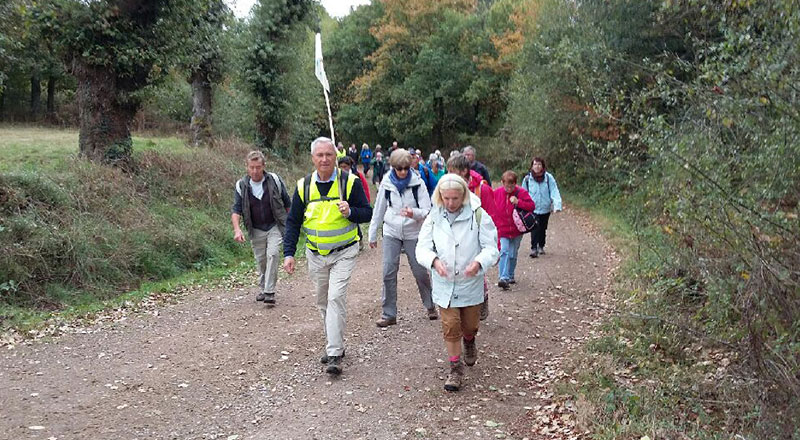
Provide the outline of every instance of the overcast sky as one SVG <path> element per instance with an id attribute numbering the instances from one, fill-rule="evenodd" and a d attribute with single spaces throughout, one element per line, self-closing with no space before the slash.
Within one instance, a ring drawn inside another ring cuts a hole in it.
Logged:
<path id="1" fill-rule="evenodd" d="M 332 17 L 343 17 L 349 13 L 351 6 L 361 5 L 370 3 L 370 0 L 321 0 L 320 2 L 327 11 Z M 256 0 L 225 0 L 237 17 L 246 17 Z"/>

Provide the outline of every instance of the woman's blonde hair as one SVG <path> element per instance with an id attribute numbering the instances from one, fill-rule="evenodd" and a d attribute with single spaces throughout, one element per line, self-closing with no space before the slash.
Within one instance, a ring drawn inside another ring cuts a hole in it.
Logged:
<path id="1" fill-rule="evenodd" d="M 440 207 L 445 205 L 444 204 L 441 191 L 456 189 L 461 191 L 463 196 L 462 206 L 468 204 L 469 198 L 469 189 L 465 180 L 458 175 L 453 173 L 448 173 L 441 177 L 432 195 L 432 200 L 433 204 Z"/>
<path id="2" fill-rule="evenodd" d="M 411 157 L 408 151 L 403 149 L 398 149 L 391 153 L 389 161 L 390 166 L 394 168 L 403 167 L 410 167 L 411 163 Z"/>

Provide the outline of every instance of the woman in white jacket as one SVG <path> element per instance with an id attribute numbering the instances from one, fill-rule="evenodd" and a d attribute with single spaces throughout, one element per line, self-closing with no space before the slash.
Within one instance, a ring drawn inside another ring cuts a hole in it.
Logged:
<path id="1" fill-rule="evenodd" d="M 410 169 L 412 160 L 408 151 L 399 149 L 391 154 L 389 162 L 392 168 L 379 186 L 368 234 L 370 248 L 377 248 L 377 231 L 379 226 L 383 225 L 383 272 L 382 311 L 381 318 L 375 323 L 379 327 L 385 327 L 396 324 L 397 306 L 397 276 L 401 254 L 404 250 L 418 287 L 423 305 L 426 309 L 428 318 L 434 320 L 439 318 L 431 298 L 431 281 L 429 271 L 417 262 L 415 251 L 420 228 L 431 207 L 430 197 L 421 177 Z"/>
<path id="2" fill-rule="evenodd" d="M 456 391 L 460 388 L 464 372 L 461 358 L 463 345 L 464 363 L 470 366 L 474 365 L 477 359 L 475 336 L 478 330 L 480 309 L 484 299 L 483 277 L 485 272 L 498 261 L 499 254 L 497 243 L 498 237 L 496 228 L 491 218 L 481 207 L 480 199 L 469 191 L 467 184 L 459 175 L 446 174 L 440 180 L 433 194 L 433 208 L 423 224 L 419 236 L 416 252 L 419 263 L 432 270 L 433 290 L 433 302 L 439 306 L 442 319 L 443 336 L 449 357 L 451 369 L 444 386 L 447 391 Z"/>

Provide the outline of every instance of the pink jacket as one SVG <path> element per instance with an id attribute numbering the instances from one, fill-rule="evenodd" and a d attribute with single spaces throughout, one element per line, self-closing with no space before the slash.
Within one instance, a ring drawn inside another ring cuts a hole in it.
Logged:
<path id="1" fill-rule="evenodd" d="M 468 183 L 469 190 L 480 197 L 481 203 L 481 207 L 494 219 L 495 203 L 493 190 L 489 184 L 484 181 L 482 176 L 477 172 L 473 170 L 470 170 L 470 181 Z"/>
<path id="2" fill-rule="evenodd" d="M 535 205 L 528 192 L 517 184 L 515 191 L 511 194 L 507 194 L 504 187 L 500 187 L 494 190 L 494 213 L 492 216 L 498 231 L 498 238 L 514 238 L 522 234 L 515 226 L 512 216 L 514 206 L 509 200 L 511 195 L 516 195 L 518 202 L 516 206 L 524 210 L 534 211 Z"/>

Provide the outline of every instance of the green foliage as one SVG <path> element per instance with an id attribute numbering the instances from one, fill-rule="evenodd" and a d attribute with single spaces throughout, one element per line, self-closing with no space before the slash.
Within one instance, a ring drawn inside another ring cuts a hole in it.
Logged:
<path id="1" fill-rule="evenodd" d="M 291 87 L 291 74 L 296 74 L 301 67 L 297 53 L 303 43 L 308 44 L 307 22 L 312 11 L 312 2 L 308 0 L 262 0 L 254 8 L 243 42 L 246 48 L 242 73 L 243 80 L 256 98 L 257 106 L 257 120 L 258 144 L 265 148 L 271 148 L 278 132 L 284 125 L 285 113 L 293 104 L 296 89 Z"/>
<path id="2" fill-rule="evenodd" d="M 522 156 L 533 146 L 562 172 L 560 180 L 618 207 L 636 233 L 636 264 L 624 276 L 633 283 L 625 307 L 641 318 L 616 322 L 609 330 L 663 348 L 685 382 L 678 386 L 660 373 L 663 364 L 641 372 L 658 378 L 657 391 L 672 397 L 653 400 L 649 416 L 609 410 L 597 425 L 640 423 L 669 414 L 680 400 L 697 406 L 714 399 L 713 412 L 696 416 L 731 433 L 748 432 L 761 437 L 797 437 L 800 394 L 800 301 L 798 195 L 800 188 L 800 122 L 797 97 L 800 13 L 792 1 L 723 3 L 708 1 L 635 2 L 623 1 L 584 1 L 567 8 L 561 1 L 545 1 L 511 85 L 508 129 L 513 147 Z M 689 366 L 709 359 L 702 356 L 714 350 L 724 353 L 733 373 L 709 380 Z M 632 352 L 610 351 L 615 363 L 633 357 L 646 364 L 656 354 L 642 347 Z M 689 384 L 704 380 L 706 393 L 697 393 Z M 626 393 L 642 394 L 632 389 L 613 391 L 613 402 Z M 689 421 L 684 420 L 673 429 L 688 429 Z M 681 351 L 688 345 L 700 347 L 689 354 Z M 645 435 L 635 430 L 614 435 Z M 602 397 L 588 392 L 595 403 Z"/>

